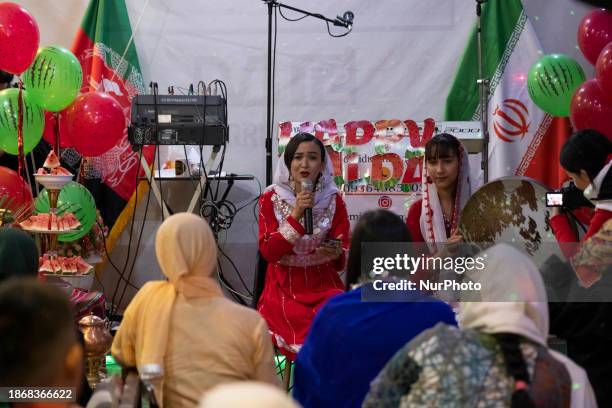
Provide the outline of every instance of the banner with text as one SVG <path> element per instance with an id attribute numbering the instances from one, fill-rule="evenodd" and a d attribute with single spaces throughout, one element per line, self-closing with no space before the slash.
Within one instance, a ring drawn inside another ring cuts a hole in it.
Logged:
<path id="1" fill-rule="evenodd" d="M 288 121 L 279 123 L 278 153 L 279 157 L 283 154 L 286 145 L 291 137 L 301 132 L 313 133 L 325 145 L 333 166 L 336 184 L 343 191 L 352 227 L 363 212 L 378 208 L 388 209 L 405 219 L 409 206 L 421 196 L 421 177 L 425 145 L 435 134 L 445 132 L 460 138 L 470 153 L 481 151 L 482 145 L 480 122 L 436 122 L 430 118 L 420 122 L 399 119 L 372 121 L 363 120 L 338 123 L 333 119 L 316 122 L 306 121 L 302 122 Z"/>

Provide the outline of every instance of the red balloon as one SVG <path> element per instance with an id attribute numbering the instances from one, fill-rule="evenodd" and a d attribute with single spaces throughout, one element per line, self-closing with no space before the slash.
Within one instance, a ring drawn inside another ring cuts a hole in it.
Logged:
<path id="1" fill-rule="evenodd" d="M 578 44 L 583 54 L 589 62 L 595 65 L 598 57 L 603 48 L 612 41 L 612 12 L 602 9 L 597 9 L 585 16 L 581 22 L 578 29 Z"/>
<path id="2" fill-rule="evenodd" d="M 592 79 L 583 83 L 577 90 L 572 99 L 570 113 L 571 122 L 575 130 L 586 129 L 593 129 L 598 131 L 605 135 L 612 140 L 612 111 L 612 107 L 604 96 L 603 92 L 596 79 Z"/>
<path id="3" fill-rule="evenodd" d="M 608 101 L 612 104 L 612 42 L 610 42 L 601 52 L 597 60 L 596 67 L 596 78 Z"/>
<path id="4" fill-rule="evenodd" d="M 56 117 L 52 112 L 45 111 L 45 126 L 43 132 L 43 139 L 53 146 L 55 146 L 56 121 Z M 65 116 L 67 112 L 63 111 L 58 114 L 59 118 L 60 125 L 59 129 L 60 137 L 60 148 L 68 148 L 72 146 L 68 137 L 65 127 Z"/>
<path id="5" fill-rule="evenodd" d="M 82 156 L 93 157 L 98 156 L 108 151 L 120 141 L 126 132 L 126 119 L 121 106 L 112 96 L 99 92 L 90 92 L 78 96 L 72 104 L 66 109 L 65 124 L 65 129 L 71 144 Z"/>
<path id="6" fill-rule="evenodd" d="M 40 36 L 39 35 L 39 29 L 35 19 L 29 12 L 17 4 L 9 2 L 0 3 L 0 69 L 13 74 L 19 74 L 25 71 L 29 67 L 33 60 L 38 49 Z"/>
<path id="7" fill-rule="evenodd" d="M 26 207 L 31 207 L 33 200 L 32 193 L 29 185 L 14 171 L 8 168 L 0 166 L 0 204 L 0 208 L 6 208 L 14 212 L 16 212 Z"/>

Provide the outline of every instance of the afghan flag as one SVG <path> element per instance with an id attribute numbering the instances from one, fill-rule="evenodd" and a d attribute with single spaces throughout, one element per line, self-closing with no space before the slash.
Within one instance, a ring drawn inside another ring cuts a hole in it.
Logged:
<path id="1" fill-rule="evenodd" d="M 124 0 L 91 0 L 72 46 L 72 51 L 79 60 L 83 70 L 83 85 L 81 92 L 97 91 L 104 92 L 114 97 L 122 105 L 125 116 L 126 124 L 130 124 L 131 100 L 135 95 L 145 93 L 146 89 L 141 72 L 126 6 Z M 107 244 L 111 248 L 125 226 L 130 220 L 137 197 L 135 196 L 137 171 L 142 171 L 140 164 L 140 153 L 134 152 L 128 141 L 127 130 L 117 145 L 101 156 L 86 159 L 86 172 L 93 173 L 102 183 L 87 183 L 94 196 L 106 222 L 113 225 Z M 148 163 L 152 162 L 154 155 L 154 148 L 146 147 L 143 154 Z M 140 197 L 146 190 L 146 183 L 142 182 L 137 189 Z"/>
<path id="2" fill-rule="evenodd" d="M 543 54 L 540 44 L 520 0 L 490 0 L 483 5 L 481 21 L 483 45 L 483 75 L 490 80 L 490 94 L 488 106 L 489 134 L 489 180 L 504 176 L 517 175 L 531 177 L 540 181 L 552 188 L 557 188 L 566 177 L 559 163 L 559 149 L 572 132 L 568 118 L 554 118 L 544 112 L 535 105 L 529 96 L 527 88 L 528 73 L 531 67 Z M 478 77 L 477 36 L 476 28 L 470 38 L 446 102 L 446 120 L 475 121 L 480 120 L 480 102 L 477 81 Z"/>

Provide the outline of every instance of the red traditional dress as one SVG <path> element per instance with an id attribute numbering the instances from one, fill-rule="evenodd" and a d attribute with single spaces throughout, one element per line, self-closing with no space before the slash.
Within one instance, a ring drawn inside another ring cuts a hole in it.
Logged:
<path id="1" fill-rule="evenodd" d="M 284 355 L 293 360 L 304 341 L 313 318 L 317 312 L 330 297 L 343 292 L 344 285 L 338 274 L 344 269 L 346 251 L 349 245 L 349 222 L 345 204 L 333 182 L 333 178 L 329 174 L 320 178 L 315 193 L 315 205 L 313 209 L 313 235 L 305 235 L 303 226 L 291 214 L 295 200 L 295 195 L 287 182 L 271 185 L 259 200 L 259 249 L 268 264 L 263 292 L 258 303 L 258 310 L 266 320 L 274 343 Z M 315 253 L 315 249 L 327 238 L 342 238 L 343 254 L 336 260 Z"/>

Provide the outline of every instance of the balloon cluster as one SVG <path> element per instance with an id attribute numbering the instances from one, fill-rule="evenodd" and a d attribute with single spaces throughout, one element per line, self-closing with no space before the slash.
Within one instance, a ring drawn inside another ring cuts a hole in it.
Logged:
<path id="1" fill-rule="evenodd" d="M 528 92 L 535 104 L 546 112 L 554 116 L 569 116 L 575 130 L 590 128 L 597 130 L 612 139 L 612 12 L 604 9 L 597 9 L 586 15 L 580 23 L 577 36 L 579 48 L 587 60 L 596 67 L 596 76 L 592 79 L 587 79 L 580 65 L 570 57 L 560 54 L 543 55 L 531 68 L 528 79 Z"/>
<path id="2" fill-rule="evenodd" d="M 0 70 L 16 75 L 20 75 L 25 89 L 7 89 L 0 91 L 0 149 L 12 155 L 18 155 L 18 128 L 21 120 L 24 154 L 30 152 L 39 142 L 42 137 L 54 146 L 60 130 L 60 147 L 73 147 L 84 156 L 99 156 L 115 146 L 124 135 L 126 121 L 120 105 L 112 96 L 99 92 L 89 92 L 78 95 L 84 78 L 80 62 L 69 50 L 59 46 L 39 47 L 40 36 L 38 26 L 33 16 L 18 4 L 3 1 L 0 5 Z"/>

